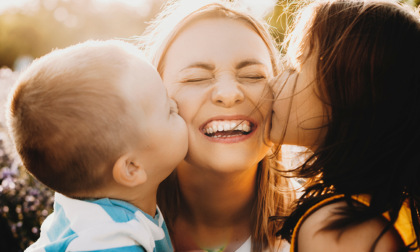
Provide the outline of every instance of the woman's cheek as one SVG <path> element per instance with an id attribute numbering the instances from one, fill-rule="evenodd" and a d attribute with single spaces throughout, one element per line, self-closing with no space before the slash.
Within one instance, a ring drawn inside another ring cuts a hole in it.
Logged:
<path id="1" fill-rule="evenodd" d="M 250 99 L 252 103 L 259 112 L 262 118 L 264 119 L 271 115 L 273 97 L 271 89 L 264 83 L 262 83 L 251 88 L 246 92 L 246 96 Z"/>
<path id="2" fill-rule="evenodd" d="M 203 95 L 198 88 L 191 87 L 183 86 L 183 87 L 179 86 L 170 89 L 170 91 L 168 90 L 170 96 L 177 102 L 180 116 L 189 124 L 191 122 L 192 118 L 197 111 L 199 107 L 200 103 L 200 99 Z"/>

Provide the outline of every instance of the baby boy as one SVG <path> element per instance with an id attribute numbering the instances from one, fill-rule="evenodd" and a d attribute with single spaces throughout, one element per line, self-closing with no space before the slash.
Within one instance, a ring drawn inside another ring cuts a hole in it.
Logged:
<path id="1" fill-rule="evenodd" d="M 40 181 L 55 191 L 54 212 L 42 223 L 40 239 L 25 251 L 98 251 L 110 249 L 114 251 L 173 251 L 164 219 L 156 205 L 156 194 L 159 183 L 167 177 L 187 153 L 187 130 L 185 122 L 178 114 L 176 103 L 169 99 L 158 73 L 145 59 L 135 46 L 121 41 L 111 40 L 107 41 L 89 41 L 60 50 L 56 50 L 36 60 L 19 78 L 10 95 L 8 106 L 8 125 L 13 141 L 26 169 Z"/>

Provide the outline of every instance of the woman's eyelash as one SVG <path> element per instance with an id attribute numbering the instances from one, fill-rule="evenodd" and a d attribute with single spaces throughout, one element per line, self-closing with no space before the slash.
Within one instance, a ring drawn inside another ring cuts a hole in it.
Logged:
<path id="1" fill-rule="evenodd" d="M 255 81 L 262 80 L 266 79 L 266 76 L 264 75 L 249 75 L 245 76 L 239 76 L 240 79 L 244 79 L 251 80 Z"/>
<path id="2" fill-rule="evenodd" d="M 244 76 L 240 78 L 258 79 L 263 79 L 267 77 L 260 75 L 262 76 Z"/>
<path id="3" fill-rule="evenodd" d="M 210 78 L 192 78 L 190 79 L 186 79 L 182 82 L 188 83 L 189 82 L 199 82 L 203 81 L 210 80 Z"/>
<path id="4" fill-rule="evenodd" d="M 195 83 L 207 81 L 211 80 L 213 78 L 207 77 L 203 78 L 187 78 L 181 81 L 184 83 Z M 248 75 L 244 76 L 239 76 L 238 78 L 242 79 L 259 80 L 266 79 L 266 76 L 264 75 Z"/>

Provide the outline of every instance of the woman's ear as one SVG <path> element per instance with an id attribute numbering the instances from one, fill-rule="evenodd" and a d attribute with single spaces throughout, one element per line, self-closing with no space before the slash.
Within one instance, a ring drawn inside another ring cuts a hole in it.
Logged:
<path id="1" fill-rule="evenodd" d="M 130 187 L 134 187 L 144 183 L 147 181 L 147 175 L 145 170 L 143 166 L 139 162 L 136 158 L 133 158 L 133 155 L 125 154 L 120 157 L 115 163 L 113 167 L 113 176 L 115 181 L 120 184 L 126 186 Z"/>

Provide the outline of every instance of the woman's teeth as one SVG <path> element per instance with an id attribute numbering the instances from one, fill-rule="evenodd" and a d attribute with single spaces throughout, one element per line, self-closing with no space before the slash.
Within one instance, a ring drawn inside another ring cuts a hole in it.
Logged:
<path id="1" fill-rule="evenodd" d="M 203 129 L 204 133 L 208 136 L 215 137 L 230 137 L 240 135 L 247 134 L 251 131 L 252 127 L 252 123 L 248 121 L 244 120 L 230 120 L 228 121 L 224 120 L 222 121 L 212 121 L 206 125 Z"/>

